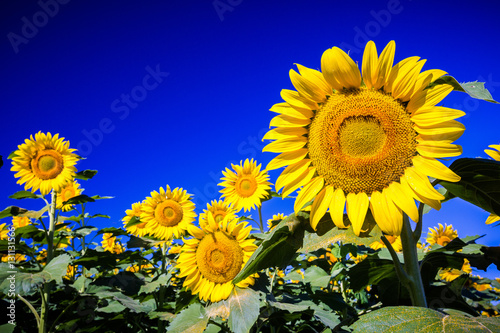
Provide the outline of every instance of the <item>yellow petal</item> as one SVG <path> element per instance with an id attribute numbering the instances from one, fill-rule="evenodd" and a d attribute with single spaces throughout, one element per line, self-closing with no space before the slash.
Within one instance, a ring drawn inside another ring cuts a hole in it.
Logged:
<path id="1" fill-rule="evenodd" d="M 374 41 L 369 41 L 366 45 L 363 55 L 362 64 L 362 74 L 364 82 L 367 88 L 372 88 L 374 83 L 378 77 L 377 72 L 378 57 L 376 47 Z"/>
<path id="2" fill-rule="evenodd" d="M 314 110 L 318 108 L 318 104 L 314 102 L 314 101 L 300 95 L 297 91 L 285 89 L 282 89 L 281 93 L 280 94 L 283 99 L 284 100 L 289 104 L 292 106 L 295 106 L 299 108 L 308 108 L 312 110 Z"/>
<path id="3" fill-rule="evenodd" d="M 278 153 L 295 151 L 302 148 L 306 145 L 307 141 L 307 137 L 293 137 L 274 141 L 268 144 L 263 148 L 262 152 L 273 152 Z"/>
<path id="4" fill-rule="evenodd" d="M 411 96 L 414 90 L 415 81 L 419 74 L 426 61 L 427 60 L 421 60 L 414 65 L 410 66 L 410 70 L 402 77 L 398 77 L 396 80 L 396 84 L 393 91 L 393 97 L 399 99 L 403 101 L 409 101 Z"/>
<path id="5" fill-rule="evenodd" d="M 333 66 L 334 74 L 342 86 L 348 89 L 353 88 L 359 88 L 361 83 L 361 75 L 358 67 L 351 57 L 338 47 L 333 47 L 333 55 L 335 59 Z"/>
<path id="6" fill-rule="evenodd" d="M 269 127 L 303 127 L 308 125 L 312 122 L 311 121 L 310 119 L 300 119 L 296 118 L 286 115 L 278 115 L 271 119 Z"/>
<path id="7" fill-rule="evenodd" d="M 462 147 L 460 145 L 452 144 L 446 141 L 433 141 L 417 140 L 418 144 L 416 148 L 418 153 L 424 157 L 435 158 L 453 157 L 461 155 L 462 151 Z"/>
<path id="8" fill-rule="evenodd" d="M 204 233 L 202 230 L 191 224 L 188 224 L 188 225 L 187 229 L 189 234 L 198 239 L 202 239 L 205 235 L 205 231 Z"/>
<path id="9" fill-rule="evenodd" d="M 410 167 L 405 170 L 405 174 L 404 176 L 412 190 L 417 193 L 427 198 L 437 200 L 443 200 L 444 196 L 433 188 L 430 183 L 427 177 L 422 175 L 416 168 Z"/>
<path id="10" fill-rule="evenodd" d="M 500 149 L 500 145 L 491 145 L 488 147 L 493 148 L 497 150 L 484 149 L 485 153 L 495 160 L 498 161 L 500 161 L 500 153 L 498 150 Z"/>
<path id="11" fill-rule="evenodd" d="M 500 216 L 497 215 L 493 213 L 491 213 L 488 217 L 485 223 L 487 224 L 491 224 L 495 222 L 500 220 Z"/>
<path id="12" fill-rule="evenodd" d="M 414 56 L 414 57 L 405 58 L 394 66 L 391 70 L 390 74 L 384 86 L 384 91 L 388 92 L 392 92 L 393 98 L 394 96 L 393 88 L 396 88 L 399 83 L 405 78 L 421 57 Z"/>
<path id="13" fill-rule="evenodd" d="M 276 128 L 271 130 L 266 133 L 262 139 L 263 140 L 279 140 L 283 139 L 296 137 L 300 137 L 304 135 L 308 132 L 306 128 L 300 127 L 299 128 L 295 127 L 286 127 L 282 128 Z"/>
<path id="14" fill-rule="evenodd" d="M 427 70 L 419 74 L 415 83 L 413 91 L 411 95 L 412 99 L 415 93 L 424 89 L 431 83 L 433 82 L 440 77 L 448 73 L 444 71 L 439 69 L 430 69 L 432 70 Z"/>
<path id="15" fill-rule="evenodd" d="M 390 41 L 386 46 L 382 52 L 379 58 L 378 66 L 376 71 L 377 75 L 376 83 L 372 84 L 375 89 L 379 89 L 384 86 L 390 74 L 393 64 L 394 60 L 395 48 L 395 41 Z"/>
<path id="16" fill-rule="evenodd" d="M 273 105 L 270 110 L 271 111 L 277 113 L 282 114 L 299 119 L 309 119 L 313 117 L 314 115 L 313 111 L 311 109 L 307 108 L 292 107 L 291 105 L 285 102 L 281 102 L 283 103 L 278 103 Z"/>
<path id="17" fill-rule="evenodd" d="M 459 181 L 462 178 L 459 176 L 450 169 L 440 162 L 432 158 L 428 158 L 421 156 L 416 155 L 412 160 L 413 165 L 422 173 L 434 178 L 448 181 L 455 182 Z"/>
<path id="18" fill-rule="evenodd" d="M 402 210 L 414 221 L 417 222 L 419 217 L 418 209 L 416 205 L 412 194 L 404 188 L 401 184 L 397 182 L 393 182 L 387 187 L 386 192 L 386 196 L 391 200 Z"/>
<path id="19" fill-rule="evenodd" d="M 438 103 L 442 101 L 453 89 L 452 85 L 444 84 L 440 84 L 442 85 L 437 85 L 431 88 L 418 91 L 414 94 L 408 103 L 407 110 L 412 114 L 418 109 L 423 107 L 434 106 Z"/>
<path id="20" fill-rule="evenodd" d="M 317 225 L 322 217 L 324 216 L 328 208 L 333 196 L 333 186 L 327 186 L 321 190 L 315 198 L 311 208 L 311 216 L 310 220 L 311 226 L 315 231 L 317 226 Z"/>
<path id="21" fill-rule="evenodd" d="M 308 150 L 305 148 L 301 149 L 299 149 L 295 151 L 283 153 L 277 156 L 272 160 L 269 163 L 266 168 L 268 170 L 272 170 L 276 169 L 299 162 L 301 160 L 303 160 L 308 153 Z"/>
<path id="22" fill-rule="evenodd" d="M 343 191 L 341 188 L 337 188 L 333 193 L 333 197 L 330 203 L 329 209 L 331 218 L 335 225 L 339 228 L 347 228 L 348 224 L 344 219 L 344 211 L 346 199 Z"/>
<path id="23" fill-rule="evenodd" d="M 292 68 L 289 72 L 290 78 L 292 83 L 299 93 L 302 96 L 308 99 L 317 103 L 325 102 L 326 98 L 326 94 L 318 87 L 314 83 L 303 77 L 295 71 Z"/>
<path id="24" fill-rule="evenodd" d="M 335 75 L 335 68 L 334 64 L 336 60 L 334 54 L 333 49 L 327 49 L 323 54 L 321 60 L 321 71 L 325 80 L 329 85 L 332 88 L 336 90 L 342 90 L 342 84 L 338 80 Z"/>
<path id="25" fill-rule="evenodd" d="M 373 191 L 371 195 L 370 202 L 370 208 L 377 224 L 384 233 L 391 235 L 398 235 L 401 233 L 402 221 L 402 216 L 401 211 L 387 196 L 384 192 Z"/>
<path id="26" fill-rule="evenodd" d="M 303 186 L 309 182 L 313 177 L 316 171 L 316 168 L 312 168 L 310 167 L 300 175 L 296 178 L 292 180 L 286 185 L 284 187 L 282 193 L 282 198 L 286 197 L 299 188 Z"/>
<path id="27" fill-rule="evenodd" d="M 275 187 L 277 191 L 290 182 L 295 179 L 306 171 L 309 166 L 311 162 L 308 158 L 300 161 L 285 168 L 281 174 L 277 179 Z"/>
<path id="28" fill-rule="evenodd" d="M 400 178 L 401 185 L 405 188 L 409 189 L 412 193 L 415 199 L 416 199 L 431 207 L 436 210 L 440 210 L 441 206 L 441 204 L 440 200 L 430 199 L 420 194 L 416 191 L 413 188 L 407 181 L 405 175 Z"/>
<path id="29" fill-rule="evenodd" d="M 465 130 L 465 126 L 461 123 L 454 120 L 450 120 L 436 125 L 422 126 L 414 125 L 414 129 L 427 141 L 443 141 L 448 140 L 452 142 L 460 137 Z"/>
<path id="30" fill-rule="evenodd" d="M 452 109 L 451 108 L 432 106 L 434 107 L 429 107 L 421 108 L 414 112 L 411 118 L 412 121 L 419 126 L 423 127 L 428 126 L 436 125 L 464 116 L 466 113 L 460 110 Z"/>
<path id="31" fill-rule="evenodd" d="M 300 74 L 305 78 L 312 82 L 327 95 L 331 95 L 332 94 L 332 90 L 331 89 L 328 85 L 323 76 L 322 73 L 316 70 L 308 68 L 299 64 L 296 64 L 298 68 Z"/>
<path id="32" fill-rule="evenodd" d="M 310 183 L 305 186 L 299 191 L 296 199 L 294 205 L 294 210 L 297 214 L 303 207 L 307 203 L 312 200 L 323 187 L 324 183 L 324 177 L 315 177 Z"/>
<path id="33" fill-rule="evenodd" d="M 358 237 L 364 222 L 369 205 L 369 199 L 366 193 L 361 192 L 357 194 L 353 193 L 349 193 L 346 198 L 347 204 L 347 213 L 353 227 L 353 231 Z"/>

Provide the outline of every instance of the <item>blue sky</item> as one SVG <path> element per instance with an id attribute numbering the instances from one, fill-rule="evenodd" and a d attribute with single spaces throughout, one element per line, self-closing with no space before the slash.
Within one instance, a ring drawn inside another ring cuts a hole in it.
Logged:
<path id="1" fill-rule="evenodd" d="M 246 158 L 254 158 L 265 166 L 276 154 L 262 152 L 262 138 L 273 115 L 269 108 L 280 101 L 280 89 L 293 89 L 287 73 L 297 63 L 317 69 L 324 49 L 339 45 L 357 61 L 361 61 L 362 50 L 369 39 L 374 40 L 380 50 L 391 40 L 396 40 L 396 61 L 415 55 L 428 59 L 424 69 L 438 68 L 446 71 L 460 82 L 482 80 L 496 99 L 500 101 L 500 67 L 497 60 L 499 52 L 497 17 L 498 6 L 488 1 L 476 1 L 467 7 L 450 1 L 421 1 L 399 0 L 360 2 L 320 1 L 294 1 L 280 2 L 237 0 L 197 1 L 78 1 L 59 0 L 23 1 L 5 0 L 0 3 L 1 111 L 0 152 L 5 164 L 0 170 L 0 206 L 18 205 L 34 209 L 36 202 L 7 199 L 9 195 L 23 188 L 16 183 L 6 157 L 29 136 L 39 131 L 57 133 L 64 137 L 88 159 L 78 162 L 77 169 L 96 169 L 100 172 L 93 180 L 81 183 L 87 195 L 109 195 L 115 198 L 88 206 L 91 212 L 110 215 L 112 219 L 96 221 L 97 226 L 120 227 L 124 211 L 162 186 L 182 187 L 192 194 L 199 214 L 209 201 L 219 197 L 221 170 Z M 446 106 L 464 110 L 468 114 L 459 120 L 468 128 L 458 142 L 464 149 L 463 157 L 487 157 L 483 151 L 489 144 L 499 144 L 498 123 L 500 106 L 472 99 L 463 93 L 454 92 L 442 102 Z M 483 243 L 494 246 L 500 245 L 500 237 L 496 228 L 484 224 L 487 212 L 456 199 L 443 205 L 442 211 L 429 213 L 424 219 L 424 230 L 439 223 L 452 223 L 458 230 L 460 236 L 486 234 Z M 275 213 L 290 213 L 293 200 L 275 199 L 263 205 L 264 219 Z M 270 173 L 273 183 L 280 173 L 275 171 Z M 495 267 L 490 267 L 491 274 L 498 275 Z"/>

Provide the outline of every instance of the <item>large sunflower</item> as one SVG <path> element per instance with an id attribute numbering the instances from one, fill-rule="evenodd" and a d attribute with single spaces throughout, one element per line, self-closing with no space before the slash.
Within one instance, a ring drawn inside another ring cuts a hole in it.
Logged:
<path id="1" fill-rule="evenodd" d="M 140 216 L 142 221 L 147 223 L 145 228 L 148 229 L 150 234 L 164 240 L 170 240 L 172 237 L 179 238 L 186 232 L 188 226 L 195 220 L 196 214 L 194 211 L 195 207 L 194 203 L 190 199 L 190 195 L 186 191 L 181 188 L 170 189 L 168 184 L 166 191 L 160 186 L 160 192 L 155 191 L 151 192 L 151 197 L 146 198 L 142 205 L 142 212 Z"/>
<path id="2" fill-rule="evenodd" d="M 489 147 L 494 149 L 484 149 L 485 153 L 495 160 L 500 162 L 500 145 L 490 145 Z M 498 214 L 491 213 L 488 217 L 486 221 L 486 224 L 491 224 L 500 220 L 500 216 L 496 215 Z"/>
<path id="3" fill-rule="evenodd" d="M 81 194 L 83 190 L 80 188 L 80 184 L 74 180 L 72 180 L 65 184 L 57 193 L 56 206 L 57 209 L 61 209 L 63 211 L 69 211 L 73 209 L 74 205 L 68 204 L 62 204 L 72 198 L 77 196 Z"/>
<path id="4" fill-rule="evenodd" d="M 207 210 L 203 210 L 199 217 L 199 222 L 201 229 L 205 228 L 208 222 L 206 220 L 208 212 L 211 212 L 216 222 L 221 222 L 227 215 L 229 220 L 236 218 L 236 213 L 235 209 L 230 206 L 226 201 L 221 200 L 217 201 L 218 200 L 212 200 L 210 204 L 207 203 Z"/>
<path id="5" fill-rule="evenodd" d="M 76 169 L 74 166 L 79 159 L 78 155 L 72 153 L 77 149 L 69 149 L 69 141 L 64 141 L 64 138 L 59 138 L 59 133 L 52 136 L 50 132 L 46 134 L 38 132 L 34 138 L 26 139 L 24 143 L 18 146 L 18 150 L 14 152 L 11 171 L 16 171 L 15 177 L 20 179 L 16 182 L 19 184 L 25 184 L 25 190 L 31 189 L 34 192 L 39 189 L 42 195 L 46 195 L 53 189 L 57 192 L 69 181 L 71 181 L 75 175 Z"/>
<path id="6" fill-rule="evenodd" d="M 230 221 L 227 216 L 217 224 L 211 212 L 207 212 L 206 227 L 202 230 L 190 224 L 188 231 L 194 238 L 185 240 L 179 257 L 177 267 L 180 271 L 179 277 L 186 277 L 183 286 L 191 290 L 193 295 L 197 294 L 201 300 L 215 302 L 228 298 L 234 288 L 232 280 L 241 270 L 257 247 L 252 239 L 247 239 L 252 228 L 245 222 L 239 223 L 235 220 Z M 254 284 L 254 276 L 250 276 L 236 285 L 243 288 Z"/>
<path id="7" fill-rule="evenodd" d="M 141 203 L 137 202 L 132 204 L 132 209 L 125 211 L 126 215 L 122 220 L 125 229 L 130 233 L 138 237 L 142 237 L 148 234 L 149 230 L 146 227 L 147 222 L 143 222 L 133 225 L 127 227 L 127 225 L 133 217 L 140 218 L 142 211 L 142 207 Z"/>
<path id="8" fill-rule="evenodd" d="M 276 182 L 276 190 L 283 188 L 283 197 L 302 187 L 295 201 L 294 211 L 302 209 L 305 204 L 314 199 L 311 208 L 311 224 L 314 229 L 328 209 L 334 223 L 339 227 L 346 227 L 343 216 L 345 206 L 355 234 L 359 235 L 369 207 L 377 223 L 385 234 L 399 235 L 402 227 L 402 213 L 406 213 L 414 221 L 418 220 L 418 211 L 414 199 L 423 202 L 438 210 L 443 196 L 431 186 L 428 176 L 454 182 L 461 178 L 436 159 L 461 155 L 461 147 L 451 143 L 463 133 L 465 127 L 454 119 L 463 116 L 463 111 L 435 106 L 454 89 L 448 85 L 428 85 L 446 73 L 441 70 L 421 71 L 425 61 L 417 57 L 407 58 L 393 66 L 395 44 L 392 40 L 378 57 L 375 45 L 371 40 L 366 46 L 360 71 L 354 61 L 343 51 L 336 47 L 325 51 L 321 60 L 321 72 L 298 65 L 299 73 L 290 70 L 290 78 L 297 91 L 282 90 L 281 95 L 285 102 L 276 104 L 270 110 L 280 114 L 271 120 L 270 126 L 274 127 L 263 137 L 272 141 L 262 151 L 281 153 L 268 164 L 267 169 L 271 170 L 286 166 Z"/>
<path id="9" fill-rule="evenodd" d="M 221 173 L 225 176 L 221 178 L 222 182 L 217 185 L 224 187 L 220 192 L 223 193 L 221 197 L 226 199 L 238 213 L 243 208 L 245 212 L 260 206 L 262 199 L 266 197 L 270 188 L 269 176 L 266 170 L 260 170 L 262 166 L 252 159 L 250 160 L 246 159 L 245 162 L 241 161 L 239 165 L 231 164 L 234 171 L 227 169 Z"/>

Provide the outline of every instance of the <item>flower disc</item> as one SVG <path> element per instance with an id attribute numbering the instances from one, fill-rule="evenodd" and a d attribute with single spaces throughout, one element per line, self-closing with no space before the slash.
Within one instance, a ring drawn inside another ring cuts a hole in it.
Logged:
<path id="1" fill-rule="evenodd" d="M 64 185 L 57 193 L 56 206 L 57 209 L 61 209 L 63 211 L 68 211 L 72 209 L 74 205 L 68 204 L 63 205 L 63 203 L 74 197 L 79 196 L 82 192 L 82 190 L 79 183 L 73 180 Z"/>

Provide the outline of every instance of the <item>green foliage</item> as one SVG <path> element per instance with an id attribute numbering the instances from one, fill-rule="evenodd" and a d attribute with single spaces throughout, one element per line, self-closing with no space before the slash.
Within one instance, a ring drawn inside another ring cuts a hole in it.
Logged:
<path id="1" fill-rule="evenodd" d="M 75 179 L 86 180 L 92 179 L 97 173 L 99 171 L 95 170 L 83 170 L 76 173 Z"/>
<path id="2" fill-rule="evenodd" d="M 431 86 L 442 84 L 448 84 L 452 86 L 454 90 L 466 93 L 473 98 L 483 100 L 494 103 L 499 103 L 494 100 L 490 93 L 484 86 L 484 82 L 476 82 L 478 81 L 463 83 L 459 83 L 456 79 L 448 75 L 446 75 L 439 78 L 433 82 Z"/>
<path id="3" fill-rule="evenodd" d="M 247 333 L 257 320 L 259 315 L 260 303 L 259 294 L 255 291 L 251 289 L 242 289 L 235 287 L 228 300 L 230 313 L 228 321 L 229 327 L 234 333 Z"/>

